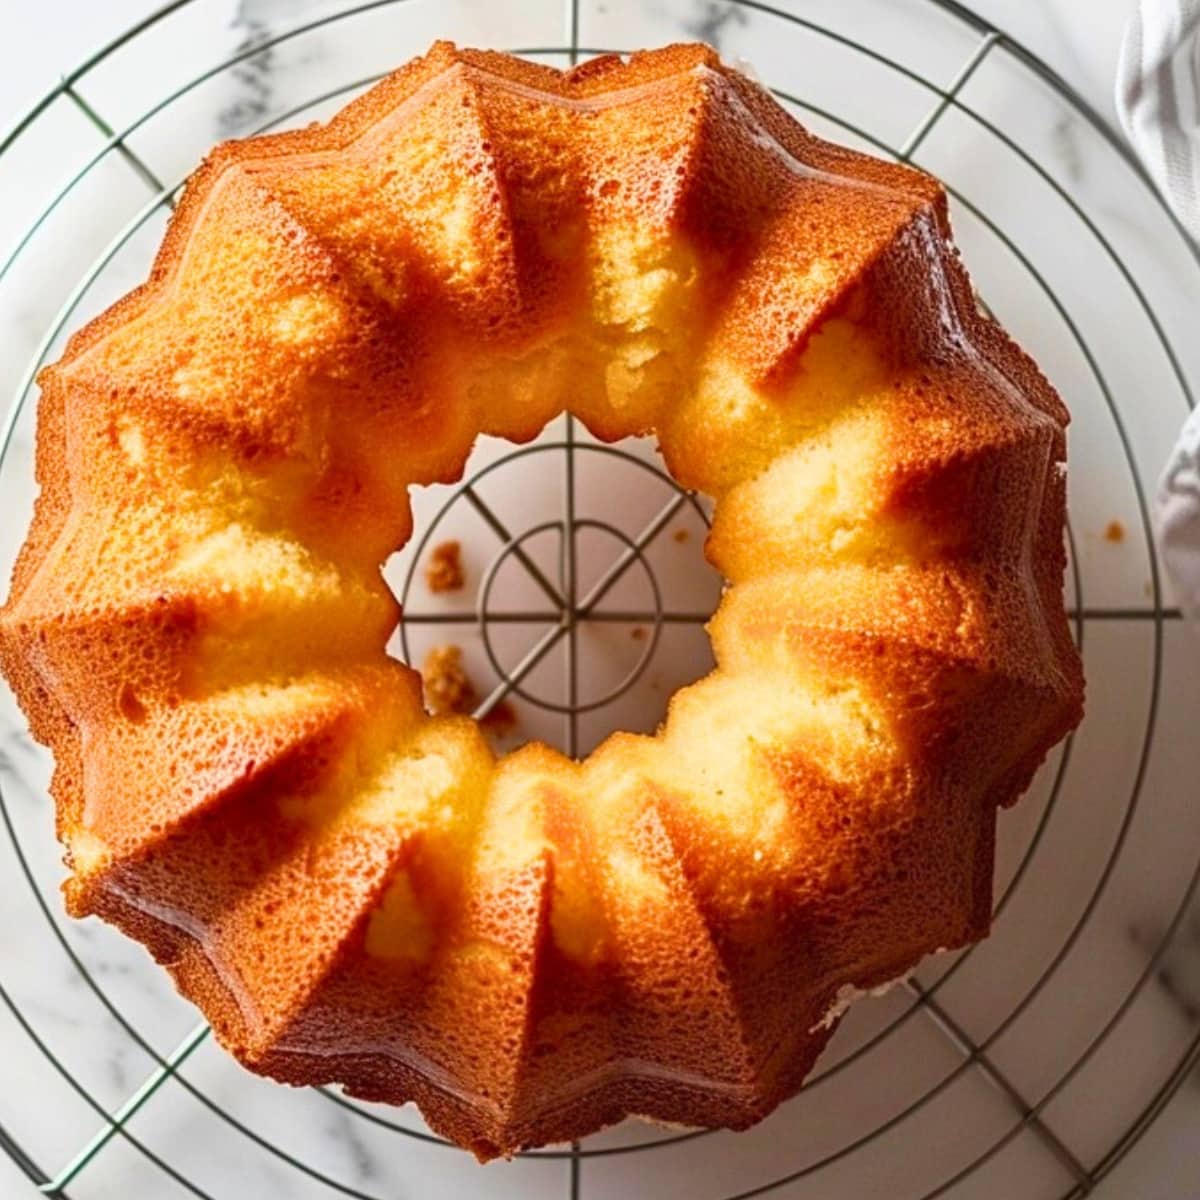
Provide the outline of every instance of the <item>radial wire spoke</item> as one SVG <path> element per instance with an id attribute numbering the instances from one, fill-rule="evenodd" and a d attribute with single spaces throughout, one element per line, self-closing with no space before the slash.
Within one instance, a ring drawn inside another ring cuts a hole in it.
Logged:
<path id="1" fill-rule="evenodd" d="M 568 645 L 565 664 L 567 748 L 568 757 L 574 758 L 578 755 L 579 693 L 578 665 L 577 590 L 577 539 L 575 459 L 575 418 L 568 411 L 566 419 L 564 463 L 564 524 L 560 545 L 563 588 L 567 603 L 566 613 Z"/>
<path id="2" fill-rule="evenodd" d="M 977 1043 L 973 1041 L 961 1026 L 935 998 L 914 978 L 904 980 L 904 987 L 918 999 L 922 1010 L 937 1029 L 967 1058 L 975 1065 L 991 1084 L 1004 1094 L 1047 1147 L 1075 1178 L 1078 1184 L 1090 1191 L 1094 1181 L 1088 1170 L 1077 1157 L 1057 1136 L 1034 1111 L 1026 1099 Z"/>
<path id="3" fill-rule="evenodd" d="M 660 614 L 650 611 L 620 610 L 590 611 L 577 618 L 578 623 L 612 623 L 651 624 L 658 620 L 670 624 L 706 624 L 712 617 L 712 612 L 681 612 L 665 611 Z M 479 624 L 480 618 L 476 612 L 410 613 L 404 612 L 402 620 L 410 625 L 460 625 Z M 525 610 L 510 612 L 488 612 L 486 619 L 488 623 L 527 624 L 554 624 L 563 618 L 560 612 Z M 1130 613 L 1129 618 L 1144 617 L 1142 613 Z M 1101 617 L 1113 615 L 1100 612 Z"/>
<path id="4" fill-rule="evenodd" d="M 57 1195 L 86 1167 L 172 1075 L 175 1071 L 200 1044 L 211 1030 L 205 1022 L 192 1030 L 172 1053 L 152 1072 L 138 1089 L 113 1114 L 108 1125 L 99 1131 L 58 1173 L 53 1179 L 39 1186 L 38 1190 L 44 1194 Z"/>
<path id="5" fill-rule="evenodd" d="M 469 485 L 462 489 L 462 494 L 472 505 L 488 525 L 505 544 L 511 546 L 511 552 L 560 612 L 565 606 L 564 598 L 495 513 L 478 494 L 474 487 Z"/>
<path id="6" fill-rule="evenodd" d="M 141 179 L 156 193 L 162 193 L 167 191 L 166 187 L 140 156 L 131 149 L 122 138 L 117 136 L 112 127 L 71 84 L 65 84 L 63 91 L 71 99 L 87 118 L 113 145 L 119 154 Z M 164 202 L 168 208 L 175 209 L 175 200 L 169 196 Z"/>
<path id="7" fill-rule="evenodd" d="M 619 610 L 596 611 L 592 610 L 578 617 L 581 622 L 644 624 L 653 624 L 657 621 L 668 624 L 690 624 L 703 625 L 712 619 L 713 612 L 677 612 L 665 611 L 661 613 L 641 611 Z"/>
<path id="8" fill-rule="evenodd" d="M 560 625 L 550 630 L 539 639 L 520 661 L 479 705 L 472 714 L 476 720 L 482 720 L 521 682 L 566 634 L 568 627 L 565 618 Z"/>
<path id="9" fill-rule="evenodd" d="M 996 31 L 989 31 L 980 42 L 973 53 L 964 64 L 950 86 L 929 113 L 908 138 L 898 153 L 900 161 L 909 161 L 912 156 L 971 77 L 1000 37 Z"/>
<path id="10" fill-rule="evenodd" d="M 681 492 L 673 496 L 644 528 L 597 582 L 578 605 L 577 614 L 580 618 L 591 617 L 591 611 L 616 584 L 624 574 L 639 558 L 640 554 L 662 531 L 674 515 L 688 500 L 688 494 Z"/>
<path id="11" fill-rule="evenodd" d="M 409 624 L 429 624 L 436 625 L 477 624 L 481 621 L 477 612 L 418 613 L 410 614 L 406 612 L 402 616 L 402 620 Z M 533 624 L 553 624 L 561 620 L 562 614 L 558 612 L 516 611 L 517 612 L 488 613 L 486 619 L 488 623 Z"/>

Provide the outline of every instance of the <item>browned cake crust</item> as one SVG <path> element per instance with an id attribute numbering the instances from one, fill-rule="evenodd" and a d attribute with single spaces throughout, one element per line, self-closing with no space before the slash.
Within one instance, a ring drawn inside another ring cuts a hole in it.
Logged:
<path id="1" fill-rule="evenodd" d="M 70 912 L 100 914 L 146 944 L 246 1066 L 295 1084 L 342 1083 L 353 1096 L 419 1104 L 431 1127 L 483 1157 L 583 1135 L 632 1113 L 685 1125 L 749 1126 L 797 1089 L 835 1026 L 839 994 L 894 979 L 931 951 L 981 938 L 989 926 L 996 808 L 1016 800 L 1049 749 L 1080 720 L 1083 680 L 1062 609 L 1065 408 L 1035 366 L 977 309 L 950 238 L 943 188 L 929 176 L 821 142 L 703 45 L 598 59 L 565 73 L 440 42 L 321 127 L 219 146 L 190 181 L 147 283 L 79 332 L 41 379 L 35 515 L 0 622 L 0 661 L 39 739 L 51 746 Z M 399 615 L 378 566 L 410 533 L 408 487 L 457 477 L 480 431 L 524 441 L 567 407 L 604 439 L 653 432 L 675 477 L 718 501 L 706 553 L 731 584 L 710 627 L 718 669 L 676 696 L 657 737 L 617 734 L 581 764 L 535 744 L 497 761 L 470 720 L 424 715 L 418 678 L 383 650 Z"/>

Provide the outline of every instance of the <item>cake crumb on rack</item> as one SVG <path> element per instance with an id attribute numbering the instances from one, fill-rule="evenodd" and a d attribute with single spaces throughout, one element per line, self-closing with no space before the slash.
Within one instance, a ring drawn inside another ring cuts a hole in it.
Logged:
<path id="1" fill-rule="evenodd" d="M 635 626 L 631 631 L 630 635 L 633 640 L 638 641 L 643 641 L 647 637 L 647 632 L 644 626 Z"/>
<path id="2" fill-rule="evenodd" d="M 672 535 L 675 542 L 681 544 L 686 543 L 690 537 L 690 531 L 686 528 L 682 527 L 675 530 Z"/>
<path id="3" fill-rule="evenodd" d="M 437 594 L 461 590 L 465 581 L 460 541 L 451 539 L 438 544 L 431 551 L 425 567 L 425 580 L 430 591 Z"/>
<path id="4" fill-rule="evenodd" d="M 434 645 L 428 652 L 421 668 L 425 705 L 430 714 L 437 716 L 470 714 L 477 707 L 480 697 L 463 663 L 461 646 L 453 644 Z M 519 721 L 516 712 L 507 700 L 499 700 L 480 720 L 480 725 L 491 734 L 501 738 L 511 732 Z"/>
<path id="5" fill-rule="evenodd" d="M 462 662 L 462 648 L 453 644 L 431 646 L 425 658 L 420 671 L 423 683 L 425 704 L 429 712 L 437 716 L 469 713 L 475 706 L 478 696 Z"/>
<path id="6" fill-rule="evenodd" d="M 1124 524 L 1120 521 L 1114 519 L 1109 522 L 1105 528 L 1103 536 L 1105 540 L 1111 543 L 1120 543 L 1124 541 L 1126 532 Z"/>

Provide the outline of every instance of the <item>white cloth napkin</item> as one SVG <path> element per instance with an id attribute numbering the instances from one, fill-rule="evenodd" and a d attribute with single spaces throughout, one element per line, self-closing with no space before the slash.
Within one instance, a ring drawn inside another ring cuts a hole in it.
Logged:
<path id="1" fill-rule="evenodd" d="M 1126 28 L 1117 70 L 1116 105 L 1125 133 L 1189 234 L 1200 241 L 1200 0 L 1140 0 Z M 1155 503 L 1155 525 L 1160 551 L 1186 614 L 1200 622 L 1200 406 L 1188 417 L 1160 480 Z"/>

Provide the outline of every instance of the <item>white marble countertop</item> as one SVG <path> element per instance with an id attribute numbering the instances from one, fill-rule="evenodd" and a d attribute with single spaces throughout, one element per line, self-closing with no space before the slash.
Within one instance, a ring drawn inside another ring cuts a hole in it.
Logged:
<path id="1" fill-rule="evenodd" d="M 1019 161 L 997 156 L 977 128 L 947 117 L 918 160 L 959 189 L 955 223 L 986 297 L 1072 400 L 1072 520 L 1081 605 L 1099 614 L 1086 628 L 1090 710 L 1052 819 L 1041 829 L 1059 757 L 1001 829 L 1000 886 L 1012 879 L 1027 847 L 1042 841 L 995 936 L 938 995 L 947 1017 L 1033 1103 L 1055 1084 L 1140 975 L 1200 854 L 1200 748 L 1187 716 L 1200 710 L 1200 654 L 1179 620 L 1163 621 L 1160 670 L 1150 679 L 1155 640 L 1142 612 L 1153 584 L 1128 463 L 1149 479 L 1182 409 L 1172 380 L 1110 260 L 1057 214 L 1061 203 Z M 581 1196 L 716 1197 L 757 1186 L 791 1166 L 801 1138 L 808 1158 L 833 1155 L 829 1169 L 768 1193 L 831 1200 L 923 1195 L 933 1162 L 947 1178 L 1011 1127 L 1015 1107 L 975 1064 L 967 1071 L 947 1029 L 914 1018 L 887 1041 L 889 1058 L 868 1054 L 750 1134 L 584 1162 Z M 250 1080 L 205 1040 L 181 1068 L 191 1091 L 170 1080 L 128 1124 L 138 1140 L 216 1196 L 335 1196 L 319 1175 L 353 1195 L 567 1196 L 567 1164 L 544 1159 L 480 1170 L 448 1151 L 394 1135 L 380 1120 L 419 1130 L 415 1116 L 374 1110 L 371 1122 L 321 1098 Z M 62 920 L 55 891 L 60 872 L 44 797 L 45 761 L 24 742 L 10 700 L 0 693 L 0 777 L 13 837 L 0 825 L 0 980 L 37 1034 L 110 1113 L 153 1076 L 154 1059 L 122 1030 L 63 952 L 66 945 L 158 1056 L 178 1048 L 197 1021 L 140 951 L 101 926 Z M 1099 1052 L 1043 1110 L 1043 1134 L 1026 1129 L 947 1194 L 980 1200 L 1064 1196 L 1072 1185 L 1070 1158 L 1094 1164 L 1136 1114 L 1200 1023 L 1200 909 L 1183 917 L 1175 943 Z M 1200 274 L 1167 224 L 1089 129 L 1007 61 L 989 58 L 962 96 L 1004 129 L 1010 122 L 1126 258 L 1195 381 L 1200 381 L 1200 350 L 1193 333 Z M 711 0 L 584 0 L 582 44 L 626 45 L 708 34 L 732 54 L 748 54 L 764 79 L 820 104 L 826 93 L 874 134 L 897 145 L 928 109 L 928 96 L 872 74 L 850 76 L 838 55 L 806 59 L 803 79 L 786 74 L 811 48 L 756 15 L 735 17 Z M 149 198 L 144 178 L 110 161 L 53 215 L 0 289 L 0 407 L 6 409 L 48 321 L 84 269 Z M 160 179 L 175 181 L 217 137 L 279 113 L 301 78 L 308 96 L 343 81 L 346 44 L 335 35 L 298 40 L 213 81 L 137 130 L 129 144 Z M 335 0 L 199 0 L 136 52 L 98 69 L 81 88 L 97 114 L 118 128 L 215 58 L 340 4 Z M 57 79 L 108 38 L 160 6 L 147 0 L 41 0 L 7 5 L 0 37 L 0 133 Z M 1111 81 L 1124 14 L 1133 0 L 968 0 L 967 6 L 1033 49 L 1111 121 Z M 102 1125 L 0 1003 L 0 1121 L 47 1172 L 60 1170 Z M 403 58 L 437 34 L 501 45 L 562 44 L 562 0 L 411 0 L 399 51 L 384 33 L 360 33 L 361 75 Z M 1108 1200 L 1179 1200 L 1200 1194 L 1200 1080 L 1189 1078 L 1144 1139 L 1091 1193 Z M 47 200 L 43 184 L 83 165 L 97 149 L 96 129 L 67 104 L 48 114 L 46 138 L 0 161 L 0 260 Z M 791 11 L 848 27 L 860 8 L 865 28 L 948 84 L 977 41 L 959 28 L 924 42 L 924 24 L 907 19 L 926 0 L 777 0 Z M 138 1200 L 188 1194 L 118 1136 L 70 1183 L 69 1196 Z M 1043 272 L 1085 334 L 1125 427 L 1118 437 L 1087 357 L 970 203 L 989 212 Z M 70 323 L 135 283 L 163 227 L 158 214 L 121 249 Z M 910 998 L 896 993 L 857 1008 L 835 1042 L 836 1063 L 902 1015 Z M 851 1129 L 883 1124 L 945 1079 L 944 1090 L 865 1154 L 837 1156 Z M 995 1032 L 1084 916 L 1081 936 L 1023 1018 Z M 24 525 L 0 487 L 0 566 L 5 572 Z M 0 1197 L 37 1194 L 0 1152 Z M 298 1169 L 213 1115 L 218 1108 L 304 1164 Z M 25 866 L 63 935 L 59 945 L 21 872 Z M 622 1128 L 596 1139 L 602 1149 L 649 1136 Z M 1110 517 L 1131 533 L 1120 546 L 1102 536 Z M 28 454 L 29 421 L 21 418 L 13 452 Z M 930 987 L 946 965 L 933 963 L 919 977 Z M 1157 733 L 1143 757 L 1145 712 Z M 1026 210 L 1047 203 L 1044 229 Z M 1067 1153 L 1048 1153 L 1046 1129 Z M 1141 789 L 1136 819 L 1125 805 Z"/>

